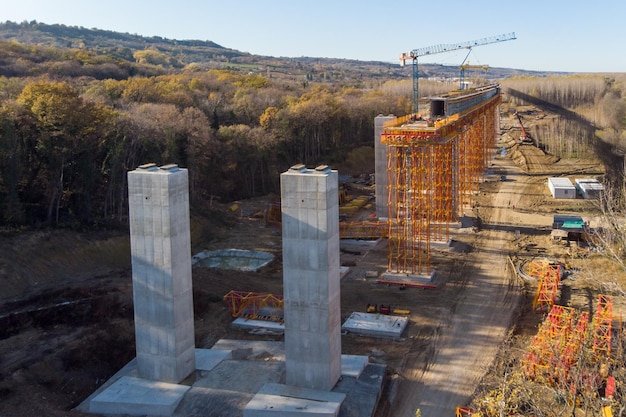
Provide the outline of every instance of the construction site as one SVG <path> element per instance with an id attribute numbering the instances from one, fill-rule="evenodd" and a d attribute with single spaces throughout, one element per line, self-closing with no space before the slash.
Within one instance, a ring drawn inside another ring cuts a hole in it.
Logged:
<path id="1" fill-rule="evenodd" d="M 598 161 L 558 160 L 540 150 L 518 114 L 544 111 L 538 108 L 512 109 L 497 83 L 418 100 L 416 78 L 414 112 L 406 116 L 380 115 L 374 121 L 375 173 L 341 179 L 341 167 L 293 165 L 281 175 L 281 195 L 213 207 L 223 222 L 204 225 L 190 217 L 184 203 L 186 170 L 171 165 L 162 167 L 146 164 L 129 173 L 132 237 L 108 236 L 78 245 L 50 243 L 71 253 L 56 260 L 62 274 L 74 277 L 67 288 L 39 301 L 34 309 L 15 297 L 0 314 L 5 330 L 0 346 L 1 364 L 6 373 L 0 391 L 8 399 L 0 404 L 0 415 L 94 415 L 251 416 L 289 415 L 346 416 L 475 416 L 491 414 L 470 404 L 480 385 L 501 379 L 506 357 L 514 357 L 523 380 L 569 393 L 563 401 L 574 406 L 582 395 L 601 397 L 603 417 L 615 416 L 623 368 L 622 318 L 625 296 L 580 273 L 593 246 L 583 239 L 555 239 L 554 214 L 579 214 L 586 219 L 580 227 L 590 228 L 599 220 L 592 201 L 579 198 L 565 203 L 552 197 L 546 179 L 575 172 L 578 178 L 603 175 Z M 23 273 L 41 267 L 27 241 L 16 239 L 1 252 L 31 254 L 34 261 L 20 265 Z M 98 318 L 81 324 L 71 335 L 51 344 L 51 335 L 77 323 L 86 315 Z M 24 400 L 32 395 L 51 396 L 40 387 L 53 386 L 55 408 Z M 41 311 L 66 316 L 46 328 Z M 109 345 L 99 346 L 102 332 L 120 332 Z M 132 259 L 119 263 L 105 261 L 122 250 Z M 174 285 L 153 282 L 155 275 L 174 276 Z M 99 272 L 88 272 L 96 257 L 102 266 Z M 168 187 L 157 193 L 151 180 Z M 197 238 L 208 227 L 212 238 Z M 485 44 L 514 37 L 481 40 Z M 102 354 L 116 345 L 115 354 Z"/>

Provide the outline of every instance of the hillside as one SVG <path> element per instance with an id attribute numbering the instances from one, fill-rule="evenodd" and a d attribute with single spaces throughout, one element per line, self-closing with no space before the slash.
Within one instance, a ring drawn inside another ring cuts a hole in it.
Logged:
<path id="1" fill-rule="evenodd" d="M 401 67 L 398 62 L 362 61 L 334 58 L 308 57 L 272 57 L 250 54 L 219 45 L 211 41 L 195 40 L 176 40 L 155 36 L 149 37 L 92 28 L 40 23 L 35 21 L 18 23 L 7 21 L 0 24 L 0 41 L 13 42 L 45 48 L 53 48 L 65 51 L 90 51 L 102 59 L 109 59 L 110 63 L 119 64 L 120 60 L 127 65 L 134 65 L 137 60 L 135 53 L 148 50 L 156 51 L 167 56 L 166 62 L 172 67 L 179 68 L 192 64 L 207 68 L 224 68 L 298 75 L 305 77 L 309 80 L 313 77 L 326 81 L 351 79 L 355 80 L 374 79 L 388 80 L 393 79 L 405 79 L 411 75 L 411 67 Z M 459 68 L 455 66 L 434 64 L 420 64 L 420 77 L 433 77 L 454 78 L 459 76 Z M 545 76 L 547 73 L 504 68 L 490 68 L 488 73 L 480 75 L 491 79 L 498 79 L 521 75 Z M 0 64 L 0 75 L 13 76 L 19 75 L 7 73 L 7 69 Z"/>

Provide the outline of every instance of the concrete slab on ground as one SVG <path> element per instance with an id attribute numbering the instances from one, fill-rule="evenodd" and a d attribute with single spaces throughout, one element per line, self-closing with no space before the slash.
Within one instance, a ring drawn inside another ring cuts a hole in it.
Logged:
<path id="1" fill-rule="evenodd" d="M 340 279 L 342 279 L 350 272 L 350 268 L 346 266 L 341 266 L 339 267 L 340 275 Z"/>
<path id="2" fill-rule="evenodd" d="M 342 330 L 358 334 L 379 337 L 384 337 L 399 338 L 406 327 L 408 323 L 408 318 L 399 316 L 357 312 L 353 312 L 342 326 Z"/>
<path id="3" fill-rule="evenodd" d="M 400 283 L 406 283 L 406 285 L 410 285 L 414 284 L 418 285 L 422 284 L 429 285 L 433 285 L 436 277 L 436 271 L 433 270 L 430 274 L 421 275 L 415 274 L 400 273 L 384 272 L 381 276 L 381 280 L 386 281 Z"/>
<path id="4" fill-rule="evenodd" d="M 205 374 L 194 383 L 192 387 L 197 387 L 217 389 L 253 394 L 257 393 L 265 383 L 271 382 L 284 383 L 285 362 L 258 360 L 227 360 L 222 362 L 211 371 Z"/>
<path id="5" fill-rule="evenodd" d="M 232 359 L 232 350 L 208 349 L 195 349 L 196 363 L 196 369 L 199 371 L 210 371 L 222 361 L 228 359 Z"/>
<path id="6" fill-rule="evenodd" d="M 341 239 L 340 244 L 343 245 L 363 246 L 368 247 L 373 247 L 377 245 L 381 240 L 381 239 L 372 240 L 350 239 Z"/>
<path id="7" fill-rule="evenodd" d="M 148 380 L 125 376 L 118 380 L 91 400 L 89 408 L 89 413 L 108 414 L 144 415 L 159 416 L 171 416 L 190 387 L 182 385 Z"/>
<path id="8" fill-rule="evenodd" d="M 183 382 L 188 385 L 170 384 L 186 392 L 173 411 L 174 404 L 166 409 L 143 408 L 139 415 L 158 416 L 188 417 L 201 415 L 207 417 L 243 417 L 245 407 L 267 383 L 285 384 L 285 358 L 284 341 L 239 340 L 223 339 L 216 342 L 212 349 L 196 349 L 198 369 L 194 376 Z M 331 391 L 346 395 L 338 412 L 337 417 L 370 417 L 374 414 L 383 386 L 386 366 L 378 364 L 370 364 L 368 356 L 341 355 L 341 379 Z M 98 408 L 98 402 L 91 408 L 92 401 L 111 387 L 118 387 L 128 378 L 137 379 L 136 361 L 134 359 L 76 408 L 81 412 L 116 415 L 134 415 L 126 410 L 123 402 L 114 404 L 107 413 Z M 150 384 L 154 381 L 139 380 Z M 134 392 L 133 397 L 142 397 Z"/>
<path id="9" fill-rule="evenodd" d="M 346 396 L 345 394 L 333 392 L 296 387 L 281 384 L 271 383 L 267 383 L 262 388 L 246 406 L 243 415 L 245 417 L 278 417 L 283 416 L 287 417 L 301 415 L 320 417 L 334 417 L 338 415 L 340 406 Z"/>
<path id="10" fill-rule="evenodd" d="M 285 331 L 284 323 L 280 322 L 271 321 L 265 320 L 261 320 L 249 319 L 238 317 L 230 324 L 235 327 L 247 329 L 263 329 L 267 331 L 279 332 L 281 333 Z"/>
<path id="11" fill-rule="evenodd" d="M 345 393 L 346 397 L 341 406 L 339 413 L 339 417 L 357 416 L 360 417 L 372 417 L 376 412 L 377 406 L 381 396 L 386 373 L 386 366 L 382 364 L 378 364 L 368 363 L 357 378 L 347 377 L 342 377 L 332 391 L 337 392 Z"/>
<path id="12" fill-rule="evenodd" d="M 244 340 L 224 339 L 220 339 L 215 343 L 211 349 L 229 350 L 233 352 L 233 359 L 246 359 L 250 360 L 262 358 L 272 358 L 268 360 L 279 361 L 285 361 L 284 343 L 281 341 Z M 247 351 L 247 356 L 242 355 Z"/>
<path id="13" fill-rule="evenodd" d="M 347 355 L 343 354 L 341 357 L 341 376 L 351 376 L 357 378 L 361 373 L 370 360 L 367 356 L 355 355 Z"/>

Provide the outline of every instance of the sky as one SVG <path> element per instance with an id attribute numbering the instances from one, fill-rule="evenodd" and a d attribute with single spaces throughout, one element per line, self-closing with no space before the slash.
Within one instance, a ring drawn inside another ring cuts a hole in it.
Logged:
<path id="1" fill-rule="evenodd" d="M 281 57 L 319 57 L 370 60 L 398 63 L 400 53 L 434 45 L 460 43 L 514 32 L 517 39 L 474 47 L 471 51 L 462 50 L 421 57 L 419 62 L 452 65 L 461 65 L 468 54 L 466 63 L 538 71 L 589 72 L 626 72 L 626 0 L 583 0 L 499 0 L 444 0 L 393 0 L 389 1 L 349 0 L 179 0 L 175 1 L 153 0 L 0 0 L 0 21 L 36 21 L 48 24 L 60 24 L 181 40 L 195 39 L 212 41 L 222 46 L 254 54 Z"/>

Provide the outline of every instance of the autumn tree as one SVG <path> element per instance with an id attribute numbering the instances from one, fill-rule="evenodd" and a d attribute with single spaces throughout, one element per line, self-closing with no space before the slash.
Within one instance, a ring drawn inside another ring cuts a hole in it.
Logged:
<path id="1" fill-rule="evenodd" d="M 97 145 L 97 139 L 107 116 L 96 105 L 84 102 L 75 89 L 65 82 L 47 81 L 38 81 L 27 84 L 17 100 L 33 119 L 37 129 L 36 150 L 40 158 L 42 183 L 46 189 L 47 201 L 47 212 L 46 219 L 48 223 L 58 223 L 61 203 L 71 203 L 75 215 L 88 219 L 91 215 L 91 197 L 96 181 L 93 166 Z"/>

